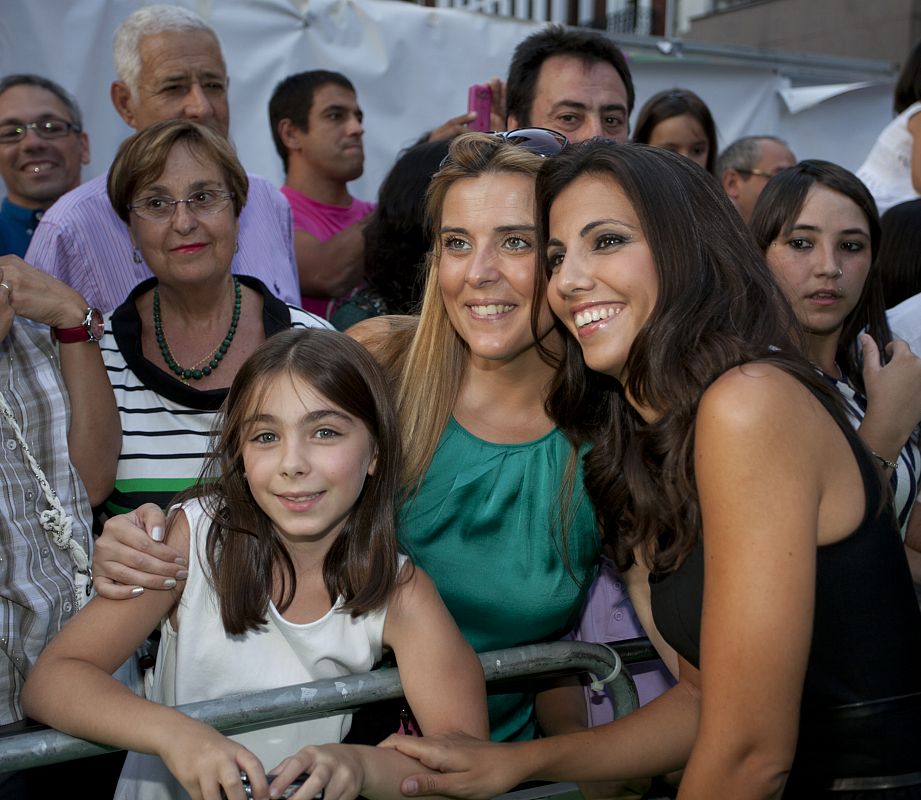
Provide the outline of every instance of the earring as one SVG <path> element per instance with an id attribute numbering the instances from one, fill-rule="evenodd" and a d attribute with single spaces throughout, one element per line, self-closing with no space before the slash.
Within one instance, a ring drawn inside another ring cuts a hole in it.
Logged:
<path id="1" fill-rule="evenodd" d="M 133 251 L 132 259 L 135 264 L 142 264 L 143 260 L 138 250 L 135 248 Z"/>
<path id="2" fill-rule="evenodd" d="M 234 252 L 234 253 L 238 253 L 239 251 L 239 245 L 238 241 L 235 241 Z"/>
<path id="3" fill-rule="evenodd" d="M 839 267 L 836 277 L 838 278 L 843 277 L 843 269 Z"/>

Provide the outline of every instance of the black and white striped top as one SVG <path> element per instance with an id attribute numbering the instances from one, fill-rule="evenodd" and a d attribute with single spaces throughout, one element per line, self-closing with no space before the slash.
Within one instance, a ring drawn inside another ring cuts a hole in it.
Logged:
<path id="1" fill-rule="evenodd" d="M 118 463 L 115 489 L 106 504 L 109 514 L 121 513 L 150 501 L 166 508 L 177 493 L 193 484 L 199 475 L 208 447 L 211 428 L 215 415 L 227 393 L 226 389 L 198 390 L 179 381 L 146 359 L 141 351 L 141 323 L 134 300 L 152 288 L 155 278 L 138 285 L 122 305 L 105 318 L 105 334 L 100 342 L 104 362 L 115 393 L 123 432 L 122 447 Z M 257 279 L 239 275 L 240 282 L 263 295 L 263 324 L 267 338 L 287 328 L 331 327 L 328 322 L 315 315 L 280 301 Z"/>

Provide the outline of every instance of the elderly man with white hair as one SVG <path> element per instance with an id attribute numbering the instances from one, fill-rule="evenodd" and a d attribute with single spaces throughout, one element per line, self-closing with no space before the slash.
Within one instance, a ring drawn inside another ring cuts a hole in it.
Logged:
<path id="1" fill-rule="evenodd" d="M 117 79 L 111 86 L 111 100 L 122 119 L 137 131 L 157 121 L 187 118 L 207 126 L 226 137 L 229 129 L 228 78 L 217 34 L 195 13 L 177 6 L 154 5 L 139 9 L 124 20 L 114 35 L 113 50 Z M 90 305 L 107 313 L 122 303 L 135 286 L 152 275 L 130 239 L 127 227 L 113 210 L 106 193 L 106 176 L 102 175 L 66 194 L 45 214 L 33 237 L 25 259 L 80 292 Z M 299 287 L 293 251 L 290 207 L 280 192 L 265 179 L 250 175 L 248 201 L 240 216 L 240 229 L 231 271 L 260 279 L 277 298 L 299 305 Z"/>

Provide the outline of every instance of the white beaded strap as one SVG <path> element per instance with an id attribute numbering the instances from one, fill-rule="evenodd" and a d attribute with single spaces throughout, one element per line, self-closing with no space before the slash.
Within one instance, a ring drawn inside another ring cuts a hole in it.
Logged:
<path id="1" fill-rule="evenodd" d="M 75 565 L 74 586 L 74 595 L 77 610 L 85 605 L 92 593 L 92 576 L 87 553 L 72 536 L 73 518 L 66 512 L 42 470 L 32 455 L 25 441 L 20 427 L 2 392 L 0 392 L 0 411 L 11 427 L 25 458 L 27 463 L 42 489 L 50 508 L 41 512 L 40 517 L 41 526 L 51 537 L 55 545 L 62 551 L 68 551 Z"/>

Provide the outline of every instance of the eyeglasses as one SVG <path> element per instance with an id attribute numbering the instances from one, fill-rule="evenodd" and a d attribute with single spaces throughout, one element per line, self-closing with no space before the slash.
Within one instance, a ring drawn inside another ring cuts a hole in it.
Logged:
<path id="1" fill-rule="evenodd" d="M 32 129 L 41 139 L 54 139 L 63 138 L 72 132 L 79 133 L 83 130 L 79 125 L 59 119 L 48 119 L 26 123 L 7 123 L 0 126 L 0 144 L 10 144 L 18 142 L 25 137 L 27 130 Z"/>
<path id="2" fill-rule="evenodd" d="M 133 212 L 140 218 L 156 222 L 165 222 L 171 219 L 178 204 L 185 204 L 190 213 L 197 217 L 208 216 L 213 216 L 224 210 L 235 195 L 233 192 L 212 190 L 202 190 L 192 193 L 187 199 L 175 199 L 165 196 L 152 196 L 140 199 L 137 203 L 127 206 L 128 210 Z"/>
<path id="3" fill-rule="evenodd" d="M 541 157 L 548 157 L 558 155 L 569 143 L 567 137 L 560 133 L 551 129 L 532 127 L 534 128 L 523 128 L 510 131 L 494 131 L 487 134 L 493 137 L 500 138 L 510 144 L 521 147 Z M 439 165 L 440 169 L 451 163 L 451 158 L 449 153 L 442 160 Z"/>
<path id="4" fill-rule="evenodd" d="M 762 176 L 771 179 L 789 167 L 782 167 L 771 172 L 758 169 L 746 169 L 736 168 L 736 172 L 749 175 Z"/>

